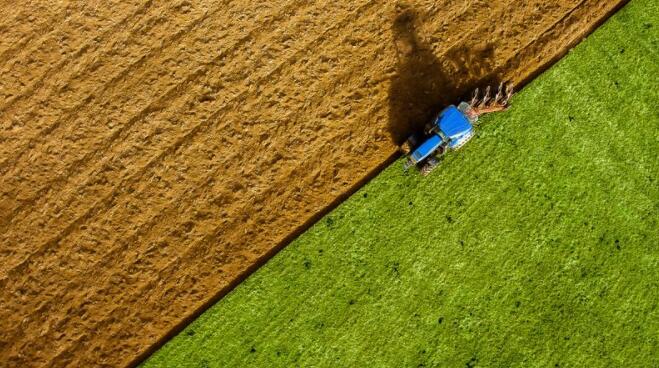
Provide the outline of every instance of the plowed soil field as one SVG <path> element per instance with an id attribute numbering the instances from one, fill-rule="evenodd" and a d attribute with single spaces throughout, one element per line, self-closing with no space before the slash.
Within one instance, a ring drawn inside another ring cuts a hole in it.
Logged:
<path id="1" fill-rule="evenodd" d="M 5 366 L 118 366 L 134 364 L 202 309 L 221 296 L 316 218 L 390 160 L 395 151 L 395 142 L 424 121 L 429 114 L 481 84 L 501 80 L 524 81 L 563 54 L 624 1 L 601 0 L 517 1 L 411 1 L 406 4 L 369 0 L 316 2 L 299 0 L 263 2 L 239 0 L 218 2 L 188 1 L 27 2 L 20 5 L 4 0 L 0 5 L 0 167 L 0 361 Z"/>

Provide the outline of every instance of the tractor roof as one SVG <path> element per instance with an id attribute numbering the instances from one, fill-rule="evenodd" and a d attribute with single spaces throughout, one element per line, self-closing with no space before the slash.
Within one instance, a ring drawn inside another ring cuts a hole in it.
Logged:
<path id="1" fill-rule="evenodd" d="M 472 125 L 462 112 L 459 111 L 456 106 L 451 105 L 442 111 L 437 119 L 436 123 L 440 129 L 447 137 L 452 139 L 464 135 L 472 130 Z"/>

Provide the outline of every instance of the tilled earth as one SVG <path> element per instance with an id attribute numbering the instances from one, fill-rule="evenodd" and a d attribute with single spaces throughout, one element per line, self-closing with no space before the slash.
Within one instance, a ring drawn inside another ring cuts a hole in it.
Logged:
<path id="1" fill-rule="evenodd" d="M 439 108 L 467 94 L 474 87 L 503 80 L 523 82 L 562 55 L 624 1 L 589 0 L 531 1 L 411 1 L 404 3 L 366 0 L 321 2 L 303 1 L 189 1 L 13 2 L 0 0 L 0 185 L 0 361 L 7 366 L 118 366 L 134 364 L 195 314 L 222 295 L 322 213 L 393 157 L 396 143 Z"/>

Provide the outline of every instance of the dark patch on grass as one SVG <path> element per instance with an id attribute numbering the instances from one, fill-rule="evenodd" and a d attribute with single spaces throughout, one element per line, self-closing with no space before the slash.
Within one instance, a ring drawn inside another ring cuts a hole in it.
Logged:
<path id="1" fill-rule="evenodd" d="M 328 228 L 332 228 L 334 224 L 335 223 L 333 218 L 331 216 L 327 216 L 325 220 L 325 223 Z"/>
<path id="2" fill-rule="evenodd" d="M 468 368 L 474 368 L 478 362 L 478 358 L 476 356 L 472 356 L 470 360 L 469 361 L 465 363 L 465 367 Z"/>
<path id="3" fill-rule="evenodd" d="M 399 262 L 394 262 L 391 267 L 392 272 L 395 276 L 399 277 L 400 276 L 399 269 Z"/>

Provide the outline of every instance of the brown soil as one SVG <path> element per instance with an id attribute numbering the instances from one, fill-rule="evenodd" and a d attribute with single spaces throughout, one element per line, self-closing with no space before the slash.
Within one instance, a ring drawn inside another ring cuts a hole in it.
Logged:
<path id="1" fill-rule="evenodd" d="M 392 157 L 397 141 L 429 114 L 486 81 L 526 79 L 565 52 L 623 1 L 601 0 L 411 1 L 408 5 L 368 0 L 317 2 L 301 0 L 198 2 L 115 1 L 101 2 L 0 2 L 0 196 L 0 360 L 6 366 L 117 366 L 134 364 L 167 336 L 221 295 Z"/>

